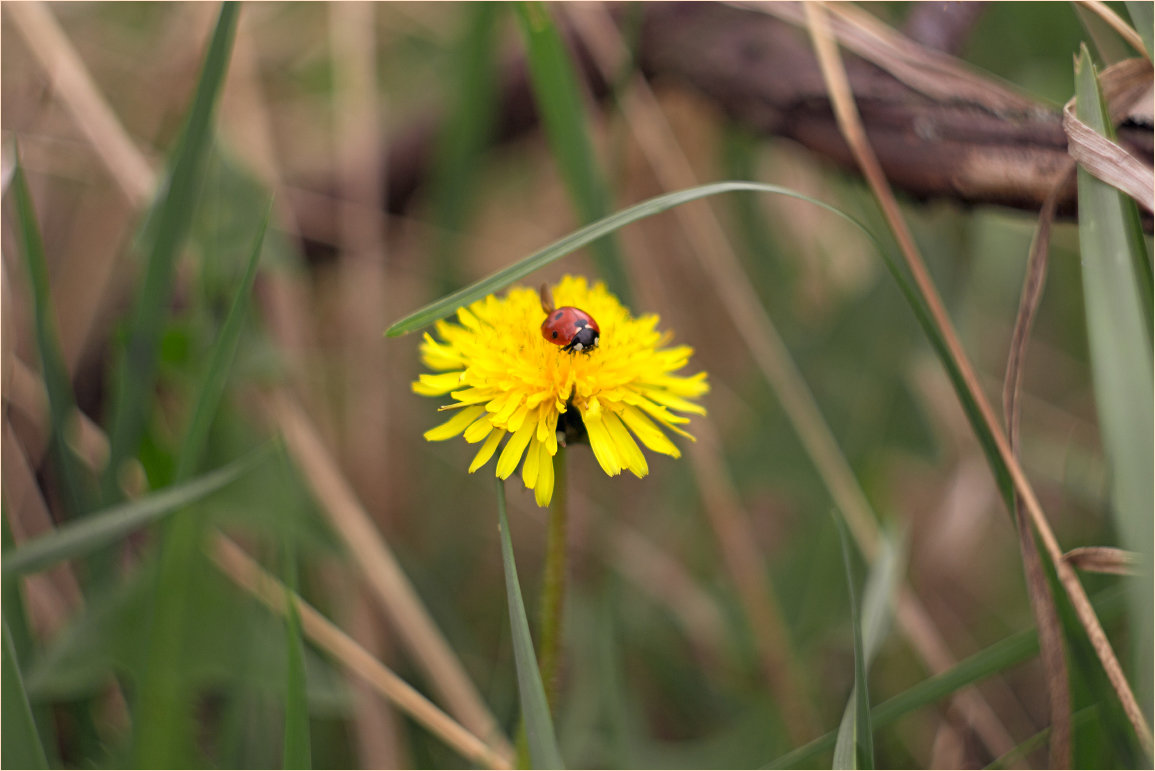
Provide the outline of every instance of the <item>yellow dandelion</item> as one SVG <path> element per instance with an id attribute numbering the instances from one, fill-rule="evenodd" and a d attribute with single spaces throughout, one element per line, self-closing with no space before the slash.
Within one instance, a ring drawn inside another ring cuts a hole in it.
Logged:
<path id="1" fill-rule="evenodd" d="M 601 332 L 595 349 L 569 352 L 545 339 L 542 333 L 544 299 L 531 289 L 517 286 L 501 299 L 491 295 L 457 311 L 457 322 L 438 321 L 435 328 L 440 341 L 427 333 L 421 346 L 422 361 L 437 374 L 422 374 L 412 387 L 417 394 L 438 397 L 448 394 L 454 401 L 440 409 L 456 411 L 451 419 L 423 435 L 432 442 L 463 435 L 467 442 L 481 445 L 469 468 L 470 474 L 485 465 L 508 436 L 496 464 L 496 476 L 506 480 L 522 463 L 522 479 L 541 507 L 550 504 L 554 485 L 553 460 L 560 439 L 586 437 L 599 464 L 612 477 L 627 469 L 639 478 L 648 474 L 648 464 L 635 438 L 652 451 L 679 458 L 679 450 L 662 429 L 694 439 L 679 426 L 690 419 L 681 413 L 705 414 L 705 408 L 693 401 L 709 390 L 704 371 L 692 376 L 674 374 L 688 363 L 692 349 L 685 345 L 663 348 L 671 336 L 658 331 L 657 315 L 634 317 L 600 282 L 591 287 L 584 278 L 566 276 L 552 289 L 558 305 L 579 307 L 595 319 Z"/>

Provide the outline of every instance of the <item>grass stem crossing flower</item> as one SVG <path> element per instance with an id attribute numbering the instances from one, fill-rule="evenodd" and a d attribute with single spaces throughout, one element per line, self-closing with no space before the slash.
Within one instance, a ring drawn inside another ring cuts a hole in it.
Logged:
<path id="1" fill-rule="evenodd" d="M 436 337 L 427 333 L 421 345 L 422 360 L 434 373 L 421 375 L 412 387 L 417 394 L 454 400 L 440 409 L 455 412 L 449 420 L 425 433 L 426 440 L 439 441 L 462 435 L 468 443 L 481 445 L 469 469 L 470 474 L 487 463 L 506 439 L 497 461 L 496 476 L 506 480 L 521 462 L 523 480 L 540 506 L 548 506 L 554 489 L 553 460 L 560 438 L 585 435 L 601 468 L 612 477 L 626 470 L 641 478 L 650 470 L 638 441 L 652 451 L 679 458 L 680 452 L 665 431 L 693 439 L 681 426 L 690 420 L 685 414 L 705 415 L 705 409 L 695 401 L 710 389 L 704 372 L 689 376 L 676 373 L 688 364 L 692 349 L 684 345 L 666 347 L 672 335 L 658 331 L 657 315 L 634 316 L 599 282 L 591 287 L 583 277 L 566 276 L 551 290 L 559 306 L 574 306 L 587 312 L 600 326 L 600 344 L 586 353 L 568 352 L 544 339 L 540 330 L 545 317 L 537 291 L 517 286 L 501 298 L 491 295 L 458 310 L 456 322 L 437 321 Z"/>

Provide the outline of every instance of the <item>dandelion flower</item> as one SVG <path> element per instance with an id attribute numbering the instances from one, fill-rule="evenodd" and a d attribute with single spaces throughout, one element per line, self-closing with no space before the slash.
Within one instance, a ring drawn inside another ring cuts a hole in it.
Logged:
<path id="1" fill-rule="evenodd" d="M 440 321 L 436 324 L 437 339 L 427 333 L 421 346 L 422 360 L 435 374 L 422 374 L 412 387 L 417 394 L 454 400 L 440 409 L 454 411 L 451 419 L 424 434 L 427 440 L 440 442 L 462 434 L 467 442 L 481 445 L 468 470 L 471 474 L 486 464 L 506 439 L 496 464 L 496 476 L 506 480 L 521 462 L 523 483 L 534 491 L 538 506 L 548 506 L 554 489 L 553 459 L 560 439 L 586 437 L 601 468 L 612 477 L 626 470 L 641 478 L 650 470 L 637 440 L 652 451 L 679 458 L 681 452 L 662 429 L 693 439 L 681 426 L 690 420 L 683 413 L 705 415 L 705 408 L 693 401 L 709 390 L 704 371 L 691 376 L 675 374 L 688 363 L 692 349 L 685 345 L 666 347 L 671 335 L 659 331 L 657 315 L 634 317 L 600 282 L 590 287 L 584 278 L 565 276 L 552 290 L 558 306 L 576 306 L 594 318 L 601 332 L 596 349 L 572 353 L 544 339 L 540 328 L 545 317 L 537 291 L 517 286 L 501 298 L 491 295 L 458 310 L 456 322 Z"/>

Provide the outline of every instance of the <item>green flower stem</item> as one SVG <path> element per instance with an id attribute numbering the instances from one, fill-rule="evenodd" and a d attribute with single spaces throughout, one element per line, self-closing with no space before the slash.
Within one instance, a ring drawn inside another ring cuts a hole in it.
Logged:
<path id="1" fill-rule="evenodd" d="M 567 471 L 564 447 L 560 446 L 554 460 L 555 485 L 548 526 L 541 606 L 541 644 L 539 658 L 541 675 L 551 713 L 555 713 L 558 687 L 558 669 L 561 652 L 562 620 L 563 621 L 566 569 Z"/>

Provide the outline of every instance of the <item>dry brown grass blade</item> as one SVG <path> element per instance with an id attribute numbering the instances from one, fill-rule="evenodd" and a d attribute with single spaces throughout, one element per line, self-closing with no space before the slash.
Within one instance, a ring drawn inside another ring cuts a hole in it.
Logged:
<path id="1" fill-rule="evenodd" d="M 940 331 L 948 350 L 993 439 L 1000 457 L 1007 469 L 1032 523 L 1055 565 L 1058 576 L 1076 611 L 1135 731 L 1149 756 L 1153 752 L 1151 731 L 1094 610 L 1076 574 L 1062 559 L 1062 552 L 1033 490 L 1014 454 L 981 387 L 934 285 L 862 127 L 838 49 L 826 26 L 825 4 L 807 3 L 808 26 L 841 131 L 885 215 L 933 321 Z"/>
<path id="2" fill-rule="evenodd" d="M 1064 560 L 1073 567 L 1079 570 L 1109 574 L 1132 576 L 1139 575 L 1137 568 L 1139 561 L 1137 555 L 1128 551 L 1112 547 L 1080 547 L 1071 550 L 1064 554 Z"/>
<path id="3" fill-rule="evenodd" d="M 1075 116 L 1074 98 L 1065 105 L 1063 112 L 1063 126 L 1069 141 L 1069 153 L 1083 168 L 1097 178 L 1127 194 L 1149 211 L 1155 211 L 1155 170 L 1145 165 L 1119 145 L 1100 134 Z"/>
<path id="4" fill-rule="evenodd" d="M 257 13 L 247 11 L 240 14 L 229 79 L 226 83 L 221 113 L 222 130 L 259 179 L 274 193 L 274 220 L 285 233 L 300 236 L 301 230 L 296 218 L 299 209 L 310 209 L 292 205 L 292 195 L 286 195 L 268 99 L 261 84 L 259 53 L 255 37 L 261 21 Z M 318 397 L 320 369 L 309 362 L 307 352 L 317 350 L 316 331 L 310 317 L 311 296 L 300 273 L 274 267 L 262 272 L 262 290 L 259 295 L 263 321 L 285 362 L 289 380 L 309 410 L 316 409 L 323 401 Z"/>
<path id="5" fill-rule="evenodd" d="M 1147 51 L 1140 36 L 1135 29 L 1120 17 L 1101 0 L 1078 0 L 1079 4 L 1096 14 L 1104 21 L 1131 47 L 1150 61 L 1150 55 Z"/>
<path id="6" fill-rule="evenodd" d="M 347 675 L 356 716 L 352 732 L 355 737 L 357 758 L 363 768 L 412 768 L 415 764 L 409 752 L 403 730 L 404 720 L 392 703 L 379 697 L 376 688 L 350 671 Z M 326 592 L 327 597 L 339 596 L 344 601 L 333 612 L 340 620 L 339 627 L 376 659 L 381 662 L 392 661 L 395 646 L 385 645 L 388 639 L 386 625 L 381 623 L 379 610 L 375 600 L 361 583 L 357 581 L 359 591 Z M 352 576 L 344 575 L 337 578 L 348 579 Z"/>
<path id="7" fill-rule="evenodd" d="M 334 70 L 333 152 L 339 195 L 346 204 L 338 209 L 338 303 L 343 372 L 346 391 L 340 423 L 343 466 L 371 508 L 387 511 L 389 462 L 386 456 L 388 376 L 387 347 L 381 344 L 381 332 L 389 323 L 386 287 L 387 252 L 385 240 L 384 193 L 381 153 L 383 132 L 376 79 L 375 3 L 334 3 L 329 6 L 331 58 Z"/>
<path id="8" fill-rule="evenodd" d="M 471 762 L 486 768 L 511 769 L 511 756 L 508 751 L 486 745 L 482 740 L 464 728 L 375 658 L 350 637 L 297 595 L 292 594 L 301 618 L 303 629 L 308 638 L 369 684 L 383 696 Z M 208 554 L 227 576 L 278 614 L 285 615 L 288 605 L 286 588 L 257 564 L 240 546 L 223 534 L 217 533 Z"/>
<path id="9" fill-rule="evenodd" d="M 89 139 L 113 177 L 131 203 L 142 208 L 151 198 L 156 178 L 150 164 L 139 152 L 102 95 L 77 53 L 52 15 L 43 4 L 35 2 L 5 3 L 5 9 L 52 80 L 63 102 L 78 126 Z"/>
<path id="10" fill-rule="evenodd" d="M 717 219 L 705 204 L 678 208 L 675 212 L 699 259 L 711 258 L 705 271 L 761 372 L 773 389 L 834 500 L 844 513 L 860 551 L 872 562 L 877 555 L 879 534 L 874 514 L 803 379 L 739 263 Z M 631 128 L 663 187 L 670 190 L 696 185 L 696 177 L 646 82 L 636 78 L 629 86 L 624 107 Z M 712 505 L 706 506 L 713 525 L 723 543 L 745 555 L 729 564 L 745 605 L 764 589 L 746 585 L 747 572 L 737 566 L 759 559 L 748 521 L 733 496 L 725 497 L 725 491 L 732 488 L 724 469 L 694 460 L 708 453 L 691 448 L 692 466 L 708 504 L 735 500 L 734 506 L 718 513 Z M 936 673 L 947 670 L 955 661 L 931 620 L 913 592 L 905 589 L 899 594 L 897 619 L 901 629 L 923 661 Z M 568 10 L 602 70 L 612 77 L 622 53 L 619 39 L 616 54 L 610 44 L 617 36 L 603 9 L 595 5 L 570 6 Z M 977 690 L 968 688 L 955 696 L 955 703 L 994 755 L 1000 756 L 1013 749 L 1014 743 Z M 765 610 L 747 610 L 757 634 Z M 720 491 L 716 501 L 708 493 L 709 489 Z"/>
<path id="11" fill-rule="evenodd" d="M 1071 704 L 1068 675 L 1059 618 L 1029 522 L 1023 515 L 1021 498 L 1016 492 L 1014 515 L 1029 597 L 1039 637 L 1040 653 L 1046 675 L 1051 713 L 1050 768 L 1066 768 L 1070 766 L 1071 738 Z M 1074 180 L 1074 165 L 1070 163 L 1045 201 L 1030 248 L 1019 307 L 1012 335 L 1003 392 L 1003 405 L 1008 441 L 1017 458 L 1019 450 L 1020 399 L 1026 354 L 1033 321 L 1041 300 L 1047 272 L 1051 227 L 1054 219 L 1058 198 Z"/>
<path id="12" fill-rule="evenodd" d="M 6 397 L 9 405 L 17 410 L 27 418 L 35 434 L 26 438 L 26 449 L 33 462 L 39 463 L 47 447 L 50 417 L 47 394 L 41 378 L 17 358 L 13 364 L 10 391 Z M 68 442 L 89 467 L 98 471 L 103 469 L 108 457 L 108 439 L 99 427 L 80 412 L 76 411 L 67 432 Z"/>
<path id="13" fill-rule="evenodd" d="M 864 59 L 882 68 L 914 90 L 936 100 L 974 102 L 1010 112 L 1022 112 L 1039 108 L 1035 101 L 1010 89 L 995 86 L 989 75 L 980 75 L 965 68 L 958 59 L 918 44 L 892 29 L 873 16 L 849 3 L 838 3 L 828 7 L 830 14 L 829 29 L 838 42 Z M 806 25 L 805 3 L 784 2 L 780 3 L 741 3 L 742 7 L 763 12 L 794 24 Z"/>
<path id="14" fill-rule="evenodd" d="M 30 538 L 51 531 L 55 526 L 47 504 L 41 495 L 36 481 L 34 469 L 10 423 L 5 418 L 0 443 L 3 463 L 0 469 L 7 518 L 15 543 L 19 544 Z M 63 565 L 46 572 L 25 577 L 23 585 L 28 591 L 30 617 L 34 628 L 44 640 L 59 632 L 84 602 L 79 586 L 70 566 Z"/>
<path id="15" fill-rule="evenodd" d="M 274 392 L 265 403 L 266 411 L 282 434 L 288 450 L 320 504 L 377 596 L 400 638 L 455 716 L 474 733 L 491 741 L 503 756 L 512 756 L 512 749 L 466 673 L 463 666 L 437 628 L 394 556 L 319 437 L 312 423 L 291 398 L 280 392 Z"/>

